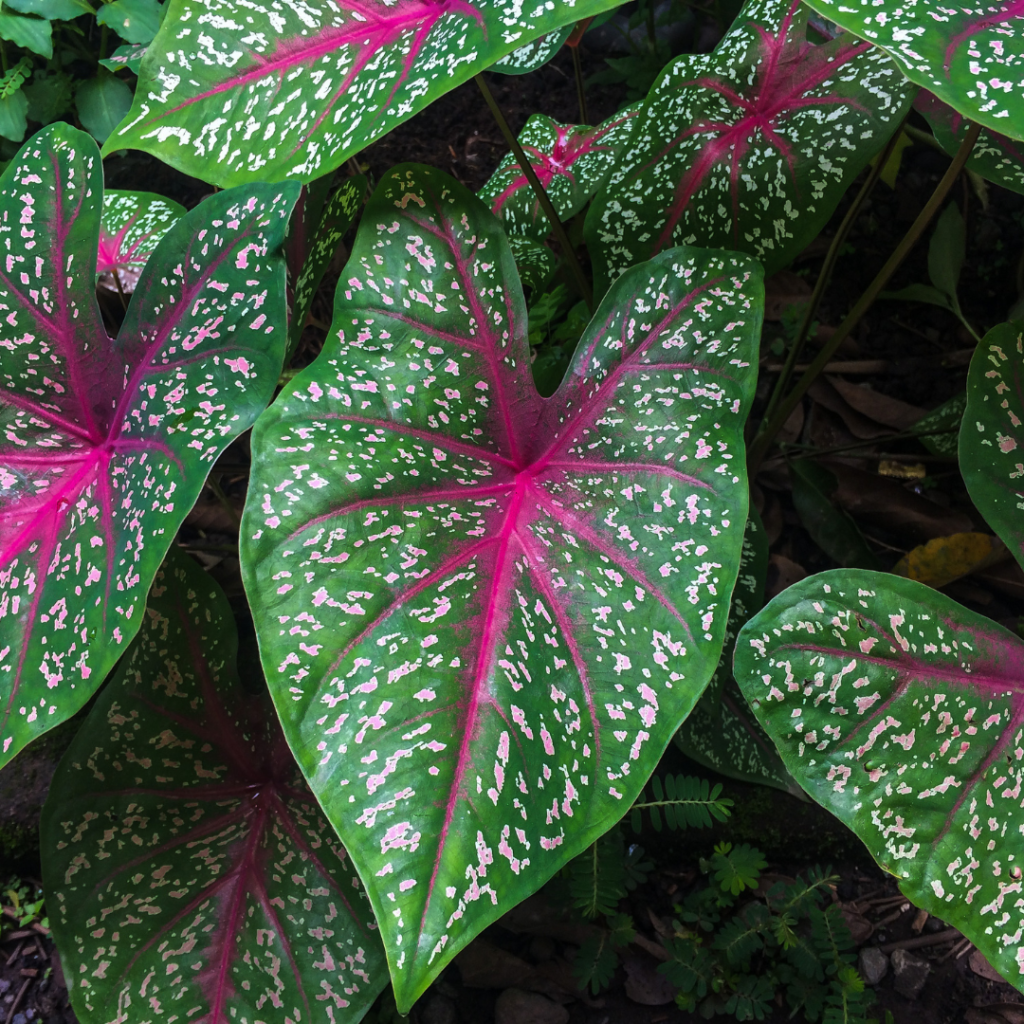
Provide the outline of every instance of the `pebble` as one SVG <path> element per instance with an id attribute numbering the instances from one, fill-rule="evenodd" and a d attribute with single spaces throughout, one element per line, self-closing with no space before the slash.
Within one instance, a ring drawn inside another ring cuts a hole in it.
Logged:
<path id="1" fill-rule="evenodd" d="M 530 992 L 511 987 L 499 995 L 495 1007 L 495 1024 L 566 1024 L 569 1020 L 569 1012 L 563 1007 L 538 993 Z"/>
<path id="2" fill-rule="evenodd" d="M 908 999 L 915 999 L 924 987 L 931 969 L 928 961 L 903 949 L 898 949 L 892 953 L 891 962 L 894 975 L 894 988 L 901 995 Z"/>
<path id="3" fill-rule="evenodd" d="M 879 984 L 888 972 L 889 966 L 889 958 L 879 949 L 875 947 L 866 947 L 859 953 L 858 970 L 867 985 L 873 987 Z"/>
<path id="4" fill-rule="evenodd" d="M 11 983 L 9 979 L 0 978 L 0 995 L 6 994 L 11 987 Z"/>

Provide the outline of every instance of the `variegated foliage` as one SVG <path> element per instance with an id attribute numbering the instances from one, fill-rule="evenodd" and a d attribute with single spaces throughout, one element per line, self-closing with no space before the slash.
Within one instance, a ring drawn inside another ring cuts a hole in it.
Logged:
<path id="1" fill-rule="evenodd" d="M 111 190 L 104 193 L 97 256 L 98 285 L 106 290 L 127 295 L 134 291 L 143 267 L 171 225 L 185 213 L 184 208 L 177 203 L 156 194 Z"/>
<path id="2" fill-rule="evenodd" d="M 932 0 L 808 0 L 810 6 L 848 31 L 890 52 L 910 81 L 928 89 L 966 117 L 997 132 L 1024 139 L 1024 0 L 974 0 L 937 3 Z"/>
<path id="3" fill-rule="evenodd" d="M 536 114 L 529 118 L 518 139 L 539 181 L 549 196 L 560 219 L 565 222 L 580 212 L 610 174 L 628 137 L 639 107 L 633 104 L 596 127 L 562 124 L 542 114 Z M 542 243 L 551 235 L 551 225 L 515 155 L 510 152 L 478 194 L 503 223 L 508 235 L 521 235 Z"/>
<path id="4" fill-rule="evenodd" d="M 570 23 L 555 31 L 543 35 L 518 48 L 496 62 L 489 70 L 509 75 L 520 75 L 536 70 L 545 64 L 559 51 L 573 31 L 575 26 Z"/>
<path id="5" fill-rule="evenodd" d="M 743 255 L 678 248 L 630 271 L 600 306 L 557 393 L 543 401 L 532 385 L 523 294 L 503 230 L 481 202 L 441 171 L 407 165 L 389 172 L 370 201 L 336 296 L 333 330 L 320 357 L 285 389 L 254 430 L 254 464 L 240 541 L 244 581 L 252 603 L 265 670 L 292 750 L 359 869 L 379 920 L 400 1010 L 405 1011 L 456 952 L 602 833 L 626 811 L 718 663 L 747 506 L 742 430 L 754 384 L 763 298 L 760 267 Z"/>
<path id="6" fill-rule="evenodd" d="M 676 746 L 693 760 L 727 777 L 765 784 L 790 792 L 803 793 L 786 769 L 772 743 L 745 702 L 732 675 L 732 665 L 736 636 L 751 615 L 763 605 L 769 554 L 768 540 L 757 512 L 751 507 L 746 526 L 738 576 L 732 596 L 722 655 L 711 681 L 692 712 L 683 723 L 675 738 Z"/>
<path id="7" fill-rule="evenodd" d="M 95 272 L 103 190 L 99 152 L 90 137 L 60 122 L 33 137 L 0 178 L 0 350 L 0 766 L 37 735 L 75 713 L 93 693 L 139 627 L 148 588 L 178 528 L 194 502 L 216 457 L 266 407 L 280 371 L 285 344 L 284 265 L 278 253 L 298 185 L 258 185 L 216 194 L 172 225 L 148 260 L 116 339 L 109 338 L 96 301 Z"/>
<path id="8" fill-rule="evenodd" d="M 1000 325 L 988 332 L 975 350 L 968 375 L 967 404 L 961 425 L 959 446 L 960 468 L 971 497 L 979 510 L 1020 563 L 1024 565 L 1024 411 L 1024 324 L 1011 322 Z"/>
<path id="9" fill-rule="evenodd" d="M 1024 142 L 983 128 L 974 145 L 966 166 L 984 178 L 1018 193 L 1024 193 Z M 954 155 L 968 132 L 971 122 L 930 92 L 921 90 L 913 105 L 927 120 L 935 138 L 950 155 Z"/>
<path id="10" fill-rule="evenodd" d="M 149 151 L 174 167 L 221 185 L 293 177 L 308 181 L 324 175 L 441 95 L 533 39 L 617 5 L 618 0 L 557 0 L 525 9 L 520 0 L 284 0 L 254 5 L 243 0 L 174 0 L 155 40 L 147 47 L 131 112 L 106 145 L 105 153 L 129 147 Z"/>
<path id="11" fill-rule="evenodd" d="M 387 966 L 370 907 L 352 865 L 296 765 L 265 695 L 246 694 L 235 670 L 237 639 L 229 605 L 216 583 L 176 547 L 172 549 L 151 590 L 144 625 L 116 675 L 103 692 L 58 769 L 42 818 L 42 850 L 48 909 L 77 1018 L 87 1024 L 112 1021 L 169 1022 L 187 1020 L 206 1024 L 266 1020 L 356 1024 L 387 981 Z"/>
<path id="12" fill-rule="evenodd" d="M 887 54 L 847 35 L 827 41 L 808 39 L 807 12 L 796 0 L 748 0 L 733 26 L 711 55 L 684 55 L 668 66 L 647 97 L 611 177 L 591 205 L 586 224 L 587 245 L 595 262 L 598 292 L 630 265 L 672 245 L 687 244 L 738 249 L 756 256 L 770 273 L 784 266 L 819 233 L 852 180 L 884 145 L 907 111 L 913 92 Z"/>
<path id="13" fill-rule="evenodd" d="M 807 579 L 786 590 L 748 623 L 736 641 L 735 676 L 792 773 L 809 793 L 853 829 L 913 902 L 963 931 L 1001 973 L 1019 987 L 1024 986 L 1024 853 L 1020 840 L 1024 825 L 1024 644 L 1015 635 L 921 583 L 863 570 L 838 570 Z"/>

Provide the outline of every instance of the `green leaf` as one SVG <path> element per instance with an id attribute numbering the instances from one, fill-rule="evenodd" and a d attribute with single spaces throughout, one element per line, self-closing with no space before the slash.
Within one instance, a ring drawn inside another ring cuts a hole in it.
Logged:
<path id="1" fill-rule="evenodd" d="M 997 326 L 987 333 L 972 356 L 967 383 L 967 406 L 963 416 L 959 441 L 960 468 L 969 493 L 977 508 L 1020 563 L 1024 565 L 1024 459 L 1024 392 L 1024 324 L 1012 322 Z"/>
<path id="2" fill-rule="evenodd" d="M 127 43 L 145 46 L 151 42 L 159 29 L 162 17 L 162 4 L 156 0 L 113 0 L 113 2 L 102 4 L 96 15 L 97 24 L 106 26 L 112 29 Z"/>
<path id="3" fill-rule="evenodd" d="M 755 887 L 761 871 L 768 865 L 760 851 L 746 843 L 740 844 L 734 848 L 731 843 L 726 842 L 716 845 L 711 861 L 715 879 L 723 892 L 727 892 L 734 896 L 738 895 L 747 889 Z"/>
<path id="4" fill-rule="evenodd" d="M 627 895 L 626 873 L 624 861 L 624 843 L 619 829 L 614 829 L 597 840 L 586 850 L 570 862 L 568 867 L 570 896 L 573 907 L 584 917 L 590 919 L 616 914 L 618 904 Z"/>
<path id="5" fill-rule="evenodd" d="M 3 6 L 19 13 L 36 15 L 48 21 L 61 20 L 71 20 L 85 14 L 94 14 L 94 9 L 88 0 L 3 0 Z"/>
<path id="6" fill-rule="evenodd" d="M 131 44 L 126 44 L 116 48 L 109 58 L 99 60 L 100 65 L 114 73 L 125 68 L 138 76 L 142 59 L 147 49 L 147 45 Z"/>
<path id="7" fill-rule="evenodd" d="M 886 50 L 911 82 L 930 90 L 964 116 L 991 129 L 1020 138 L 1024 132 L 1024 8 L 1018 0 L 985 0 L 979 3 L 957 3 L 939 7 L 923 0 L 875 0 L 871 3 L 850 3 L 845 0 L 809 0 L 809 5 L 842 28 Z"/>
<path id="8" fill-rule="evenodd" d="M 1021 889 L 1021 810 L 1024 644 L 1012 633 L 924 585 L 886 574 L 844 569 L 803 580 L 782 593 L 745 626 L 736 645 L 735 676 L 793 775 L 809 793 L 855 832 L 882 867 L 899 878 L 900 888 L 914 903 L 963 931 L 1006 978 L 1022 984 L 1024 915 L 1014 894 Z"/>
<path id="9" fill-rule="evenodd" d="M 880 294 L 880 298 L 888 300 L 903 302 L 919 302 L 936 305 L 953 313 L 953 304 L 949 295 L 930 285 L 915 283 L 895 291 L 885 291 Z"/>
<path id="10" fill-rule="evenodd" d="M 651 780 L 651 793 L 642 792 L 638 801 L 634 803 L 631 814 L 632 828 L 637 832 L 641 831 L 643 811 L 647 810 L 654 830 L 660 832 L 663 814 L 669 830 L 711 827 L 713 820 L 724 821 L 728 818 L 733 801 L 726 798 L 721 798 L 722 784 L 716 783 L 713 789 L 708 781 L 689 776 L 668 774 L 663 784 L 661 777 L 654 775 Z"/>
<path id="11" fill-rule="evenodd" d="M 314 179 L 324 175 L 442 95 L 530 41 L 617 5 L 620 0 L 562 0 L 526 7 L 518 0 L 408 0 L 398 4 L 367 4 L 362 0 L 318 0 L 276 6 L 240 0 L 175 0 L 148 50 L 131 113 L 105 150 L 132 148 L 148 151 L 181 171 L 224 186 L 255 180 Z"/>
<path id="12" fill-rule="evenodd" d="M 41 849 L 50 917 L 75 1010 L 82 1021 L 110 1020 L 115 1006 L 126 1019 L 169 1023 L 187 1015 L 210 1022 L 267 1018 L 266 1004 L 292 1020 L 331 1020 L 321 1008 L 325 994 L 339 1021 L 358 1021 L 388 981 L 386 963 L 369 904 L 353 868 L 291 756 L 268 698 L 245 693 L 235 670 L 237 639 L 230 606 L 211 576 L 173 547 L 151 590 L 145 624 L 60 763 L 42 816 Z"/>
<path id="13" fill-rule="evenodd" d="M 589 986 L 592 995 L 596 996 L 610 985 L 619 961 L 611 935 L 603 929 L 600 933 L 589 935 L 582 943 L 572 964 L 572 973 L 581 988 L 585 990 Z"/>
<path id="14" fill-rule="evenodd" d="M 276 385 L 285 346 L 283 261 L 278 254 L 297 186 L 260 186 L 213 195 L 176 222 L 150 257 L 116 338 L 110 339 L 96 300 L 95 271 L 103 194 L 101 160 L 92 138 L 59 122 L 35 135 L 0 179 L 0 217 L 21 227 L 6 238 L 8 270 L 0 280 L 2 367 L 0 469 L 0 767 L 32 739 L 76 713 L 96 690 L 140 626 L 148 587 L 218 454 L 262 412 Z"/>
<path id="15" fill-rule="evenodd" d="M 0 136 L 19 143 L 23 138 L 27 128 L 26 117 L 29 106 L 29 100 L 23 87 L 26 77 L 31 70 L 32 65 L 29 58 L 23 56 L 15 66 L 0 78 Z"/>
<path id="16" fill-rule="evenodd" d="M 185 214 L 184 208 L 172 201 L 151 193 L 110 190 L 104 196 L 98 247 L 96 272 L 98 285 L 106 290 L 127 295 L 134 291 L 146 263 L 172 225 Z"/>
<path id="17" fill-rule="evenodd" d="M 52 30 L 50 22 L 42 18 L 27 16 L 0 10 L 0 38 L 12 42 L 18 46 L 27 49 L 48 59 L 52 57 Z"/>
<path id="18" fill-rule="evenodd" d="M 749 257 L 678 248 L 628 272 L 596 311 L 557 393 L 543 401 L 531 381 L 525 301 L 503 230 L 479 199 L 440 171 L 405 164 L 387 174 L 368 204 L 335 297 L 333 328 L 319 357 L 284 389 L 253 434 L 254 460 L 240 542 L 242 569 L 271 691 L 292 747 L 367 884 L 389 955 L 399 1008 L 404 1010 L 469 939 L 540 885 L 625 813 L 718 663 L 747 511 L 742 429 L 753 390 L 763 299 L 760 268 Z"/>
<path id="19" fill-rule="evenodd" d="M 807 39 L 807 10 L 796 0 L 748 0 L 732 28 L 710 55 L 684 55 L 670 64 L 648 94 L 610 180 L 595 198 L 586 219 L 586 242 L 595 265 L 597 294 L 624 269 L 672 245 L 687 244 L 743 250 L 759 258 L 769 274 L 787 265 L 821 231 L 850 184 L 887 141 L 908 109 L 913 91 L 883 52 L 846 36 L 816 45 Z"/>
<path id="20" fill-rule="evenodd" d="M 523 286 L 535 292 L 543 289 L 550 281 L 558 265 L 558 259 L 552 250 L 545 245 L 530 238 L 520 235 L 509 237 L 509 245 Z"/>
<path id="21" fill-rule="evenodd" d="M 921 434 L 918 439 L 931 453 L 945 455 L 956 455 L 958 447 L 958 436 L 960 426 L 967 403 L 966 391 L 962 394 L 954 396 L 916 422 L 913 427 L 914 431 L 936 430 L 936 434 Z"/>
<path id="22" fill-rule="evenodd" d="M 46 125 L 61 117 L 70 108 L 73 97 L 73 79 L 62 71 L 48 71 L 40 69 L 36 71 L 31 82 L 23 87 L 28 101 L 28 116 L 39 124 Z"/>
<path id="23" fill-rule="evenodd" d="M 76 91 L 76 106 L 80 122 L 101 145 L 127 112 L 132 102 L 132 90 L 127 84 L 106 71 L 101 71 L 97 76 L 80 83 Z"/>
<path id="24" fill-rule="evenodd" d="M 950 296 L 955 303 L 960 275 L 965 257 L 966 233 L 963 218 L 956 203 L 949 203 L 937 220 L 929 243 L 928 264 L 930 281 L 938 290 Z"/>
<path id="25" fill-rule="evenodd" d="M 571 23 L 555 31 L 539 37 L 511 52 L 491 66 L 488 70 L 508 75 L 520 75 L 536 70 L 548 62 L 561 48 L 576 27 Z"/>

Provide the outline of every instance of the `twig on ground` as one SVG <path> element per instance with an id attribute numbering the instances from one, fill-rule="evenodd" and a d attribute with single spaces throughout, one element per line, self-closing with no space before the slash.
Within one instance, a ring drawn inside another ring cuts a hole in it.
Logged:
<path id="1" fill-rule="evenodd" d="M 23 983 L 9 1009 L 5 1020 L 5 1024 L 11 1024 L 12 1020 L 33 980 L 32 978 L 27 978 Z"/>
<path id="2" fill-rule="evenodd" d="M 880 951 L 887 954 L 899 949 L 914 950 L 942 944 L 946 942 L 962 939 L 962 934 L 958 929 L 950 928 L 943 931 L 929 935 L 887 943 L 878 947 Z"/>

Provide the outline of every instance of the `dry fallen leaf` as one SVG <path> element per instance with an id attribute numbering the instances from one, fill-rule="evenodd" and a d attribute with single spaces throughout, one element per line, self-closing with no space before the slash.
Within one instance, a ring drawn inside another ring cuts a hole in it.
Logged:
<path id="1" fill-rule="evenodd" d="M 894 573 L 936 588 L 942 587 L 953 581 L 980 569 L 991 567 L 1009 557 L 1009 551 L 998 538 L 982 533 L 966 532 L 933 539 L 913 549 L 898 562 L 893 569 Z"/>

